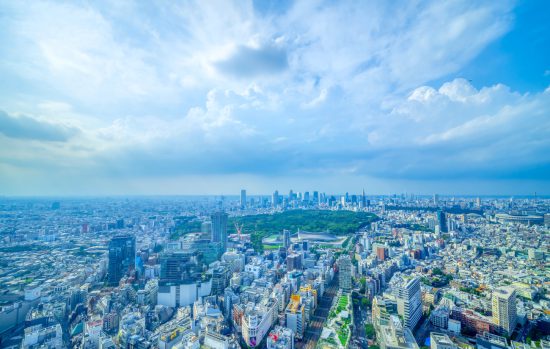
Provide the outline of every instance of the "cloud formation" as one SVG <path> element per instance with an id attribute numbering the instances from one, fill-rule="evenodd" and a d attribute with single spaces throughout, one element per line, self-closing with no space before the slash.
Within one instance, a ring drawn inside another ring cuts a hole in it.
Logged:
<path id="1" fill-rule="evenodd" d="M 248 78 L 260 75 L 268 75 L 282 72 L 288 68 L 287 56 L 284 50 L 274 47 L 262 47 L 258 48 L 239 46 L 231 56 L 224 60 L 219 61 L 214 65 L 224 73 L 240 77 L 244 77 Z"/>
<path id="2" fill-rule="evenodd" d="M 79 131 L 74 128 L 38 120 L 24 115 L 18 116 L 12 116 L 1 110 L 0 111 L 0 133 L 7 137 L 21 139 L 44 141 L 65 142 L 67 141 Z"/>
<path id="3" fill-rule="evenodd" d="M 390 3 L 360 2 L 354 3 L 311 0 L 297 3 L 193 2 L 158 4 L 121 3 L 113 5 L 37 2 L 24 5 L 14 2 L 0 5 L 2 11 L 0 39 L 0 73 L 5 79 L 0 88 L 0 120 L 1 146 L 12 151 L 0 151 L 0 182 L 5 183 L 24 177 L 40 189 L 49 179 L 35 175 L 47 168 L 52 177 L 68 173 L 111 189 L 107 182 L 122 178 L 127 182 L 148 183 L 172 177 L 223 176 L 264 179 L 266 184 L 284 177 L 312 181 L 317 178 L 328 186 L 345 176 L 349 182 L 360 183 L 367 178 L 378 181 L 511 180 L 546 180 L 549 167 L 550 92 L 546 91 L 517 92 L 514 87 L 497 83 L 477 87 L 457 74 L 485 49 L 514 28 L 514 1 L 475 3 L 470 1 L 409 3 L 397 12 Z M 23 139 L 35 139 L 34 146 L 23 143 Z"/>

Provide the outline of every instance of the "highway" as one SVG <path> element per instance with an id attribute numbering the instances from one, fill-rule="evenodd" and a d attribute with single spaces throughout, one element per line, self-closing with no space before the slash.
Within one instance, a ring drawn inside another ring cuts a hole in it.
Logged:
<path id="1" fill-rule="evenodd" d="M 295 344 L 296 349 L 314 349 L 321 335 L 322 329 L 330 310 L 334 298 L 338 290 L 338 276 L 336 273 L 329 286 L 325 291 L 324 295 L 320 298 L 319 303 L 304 334 L 304 338 Z"/>

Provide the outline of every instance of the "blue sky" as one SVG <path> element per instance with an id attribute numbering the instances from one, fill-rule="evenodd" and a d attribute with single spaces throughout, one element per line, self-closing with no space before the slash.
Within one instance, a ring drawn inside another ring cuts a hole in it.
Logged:
<path id="1" fill-rule="evenodd" d="M 542 194 L 550 194 L 550 5 L 545 1 L 356 1 L 252 1 L 192 1 L 149 4 L 145 2 L 31 2 L 8 1 L 0 3 L 0 150 L 0 195 L 208 194 L 235 193 L 242 187 L 253 193 L 271 193 L 274 189 L 317 190 L 338 193 L 366 189 L 368 193 Z"/>

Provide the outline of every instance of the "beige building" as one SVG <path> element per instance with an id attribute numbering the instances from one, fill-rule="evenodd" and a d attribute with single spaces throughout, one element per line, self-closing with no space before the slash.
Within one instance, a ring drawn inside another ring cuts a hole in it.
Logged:
<path id="1" fill-rule="evenodd" d="M 510 334 L 512 333 L 517 323 L 516 312 L 516 293 L 514 289 L 510 287 L 500 287 L 493 290 L 492 302 L 493 323 L 503 332 Z"/>

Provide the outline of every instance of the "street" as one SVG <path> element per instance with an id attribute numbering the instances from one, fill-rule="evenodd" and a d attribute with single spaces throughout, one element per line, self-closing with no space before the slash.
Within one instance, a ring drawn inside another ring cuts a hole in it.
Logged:
<path id="1" fill-rule="evenodd" d="M 338 276 L 336 274 L 322 297 L 320 297 L 319 303 L 304 334 L 304 337 L 302 341 L 295 344 L 296 349 L 314 349 L 321 334 L 323 325 L 327 318 L 334 298 L 338 290 Z"/>

